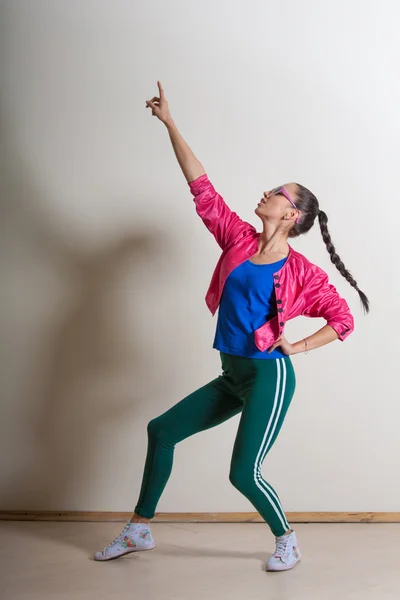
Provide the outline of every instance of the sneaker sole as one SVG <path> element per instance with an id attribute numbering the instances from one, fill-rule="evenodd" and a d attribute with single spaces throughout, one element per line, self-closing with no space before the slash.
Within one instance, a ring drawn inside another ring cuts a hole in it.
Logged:
<path id="1" fill-rule="evenodd" d="M 131 553 L 137 552 L 148 551 L 153 549 L 157 546 L 156 545 L 146 548 L 135 548 L 127 550 L 125 552 L 111 556 L 107 557 L 93 557 L 94 561 L 102 562 L 116 559 Z"/>
<path id="2" fill-rule="evenodd" d="M 290 567 L 276 568 L 269 568 L 267 565 L 266 570 L 268 572 L 276 572 L 290 570 L 294 568 L 301 560 L 301 558 L 297 560 L 295 564 Z"/>

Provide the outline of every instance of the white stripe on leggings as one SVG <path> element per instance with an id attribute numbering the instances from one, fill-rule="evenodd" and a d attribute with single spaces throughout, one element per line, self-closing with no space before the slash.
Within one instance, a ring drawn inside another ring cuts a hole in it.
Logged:
<path id="1" fill-rule="evenodd" d="M 254 480 L 257 486 L 268 499 L 271 505 L 274 509 L 285 530 L 289 529 L 289 525 L 284 515 L 284 511 L 276 494 L 266 481 L 261 477 L 261 467 L 262 461 L 265 457 L 276 429 L 279 418 L 282 410 L 286 385 L 286 365 L 284 359 L 276 359 L 277 371 L 277 376 L 276 389 L 273 406 L 270 417 L 254 466 Z M 281 377 L 281 372 L 280 361 L 282 361 L 283 379 L 281 394 L 279 399 L 279 392 Z"/>
<path id="2" fill-rule="evenodd" d="M 269 439 L 267 441 L 259 463 L 258 471 L 261 479 L 261 484 L 264 485 L 277 501 L 280 508 L 284 517 L 285 515 L 281 505 L 278 497 L 271 486 L 261 476 L 261 466 L 266 455 L 271 445 L 273 436 L 274 435 L 283 406 L 285 391 L 286 393 L 286 364 L 284 359 L 280 359 L 282 363 L 283 373 L 283 380 L 281 398 L 280 404 L 274 426 Z"/>
<path id="3" fill-rule="evenodd" d="M 283 377 L 282 390 L 280 402 L 277 416 L 269 438 L 266 443 L 265 447 L 260 460 L 260 465 L 261 465 L 270 447 L 271 442 L 277 426 L 283 406 L 285 392 L 286 390 L 286 380 L 287 374 L 286 365 L 284 359 L 276 359 L 282 361 Z"/>

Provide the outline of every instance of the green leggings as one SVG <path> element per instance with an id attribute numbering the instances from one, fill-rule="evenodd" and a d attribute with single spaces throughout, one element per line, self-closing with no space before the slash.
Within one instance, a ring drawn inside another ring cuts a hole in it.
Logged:
<path id="1" fill-rule="evenodd" d="M 277 494 L 269 483 L 261 476 L 261 465 L 276 439 L 282 425 L 295 389 L 295 373 L 289 357 L 276 359 L 250 359 L 221 353 L 223 374 L 187 397 L 163 414 L 151 421 L 148 426 L 148 449 L 139 499 L 135 510 L 136 514 L 149 519 L 153 517 L 160 497 L 169 478 L 172 469 L 174 449 L 176 444 L 194 434 L 216 426 L 237 414 L 242 413 L 231 460 L 230 481 L 253 505 L 270 527 L 275 536 L 280 536 L 290 528 Z"/>

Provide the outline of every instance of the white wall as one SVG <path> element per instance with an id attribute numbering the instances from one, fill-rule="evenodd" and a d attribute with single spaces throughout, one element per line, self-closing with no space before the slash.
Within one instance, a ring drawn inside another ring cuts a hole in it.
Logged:
<path id="1" fill-rule="evenodd" d="M 288 511 L 399 511 L 400 484 L 398 479 L 399 435 L 398 353 L 399 327 L 398 167 L 400 127 L 398 61 L 400 43 L 397 28 L 400 10 L 396 0 L 315 0 L 257 1 L 206 0 L 165 2 L 12 0 L 2 3 L 1 61 L 2 65 L 3 156 L 1 281 L 2 357 L 1 508 L 10 509 L 131 510 L 137 498 L 146 448 L 146 422 L 219 373 L 219 357 L 211 348 L 215 323 L 205 307 L 204 296 L 219 250 L 196 216 L 188 189 L 176 163 L 164 127 L 145 110 L 145 100 L 156 93 L 155 80 L 162 79 L 177 124 L 232 207 L 256 224 L 254 208 L 263 190 L 295 179 L 313 189 L 330 218 L 331 232 L 338 251 L 371 300 L 371 315 L 363 317 L 357 296 L 331 264 L 317 229 L 293 245 L 325 269 L 354 310 L 357 332 L 346 341 L 294 359 L 298 380 L 297 392 L 280 437 L 265 464 L 264 474 L 278 490 Z M 238 418 L 178 445 L 173 475 L 159 506 L 160 511 L 245 511 L 253 509 L 228 482 L 229 461 L 238 422 Z M 288 338 L 294 341 L 314 331 L 321 323 L 299 320 L 288 327 Z"/>

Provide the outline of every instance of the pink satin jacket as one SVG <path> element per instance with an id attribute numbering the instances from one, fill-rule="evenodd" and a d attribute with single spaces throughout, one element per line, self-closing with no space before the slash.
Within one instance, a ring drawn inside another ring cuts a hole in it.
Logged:
<path id="1" fill-rule="evenodd" d="M 322 269 L 308 261 L 306 257 L 290 248 L 288 259 L 282 268 L 274 274 L 277 316 L 267 322 L 254 332 L 255 344 L 260 351 L 266 351 L 284 332 L 286 322 L 300 315 L 311 317 L 322 317 L 336 332 L 340 340 L 344 340 L 354 329 L 354 321 L 347 303 L 338 293 L 334 286 L 329 283 L 328 276 Z M 197 212 L 222 249 L 222 254 L 214 271 L 206 297 L 206 302 L 213 316 L 218 308 L 226 279 L 233 269 L 247 260 L 258 251 L 259 234 L 252 225 L 240 219 L 236 213 L 229 209 L 221 196 L 216 192 L 206 174 L 189 184 L 193 195 Z"/>

